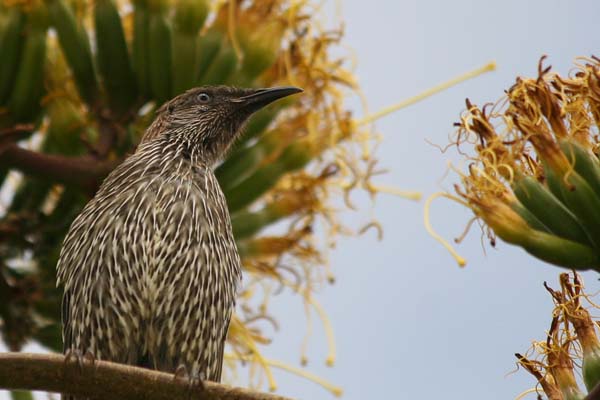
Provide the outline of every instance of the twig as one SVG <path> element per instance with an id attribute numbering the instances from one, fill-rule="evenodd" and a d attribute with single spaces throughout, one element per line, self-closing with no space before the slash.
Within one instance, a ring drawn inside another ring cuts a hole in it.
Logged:
<path id="1" fill-rule="evenodd" d="M 600 384 L 597 384 L 592 391 L 590 391 L 584 400 L 600 400 Z"/>
<path id="2" fill-rule="evenodd" d="M 197 389 L 190 389 L 187 380 L 175 378 L 172 374 L 104 361 L 85 361 L 81 368 L 74 362 L 65 363 L 64 356 L 56 354 L 0 353 L 0 388 L 11 390 L 36 390 L 59 393 L 67 393 L 72 395 L 97 399 L 124 399 L 165 400 L 169 399 L 228 400 L 290 400 L 280 396 L 204 381 L 204 391 Z"/>
<path id="3" fill-rule="evenodd" d="M 19 124 L 12 127 L 0 130 L 0 144 L 8 142 L 16 142 L 29 136 L 32 132 L 35 127 L 31 124 Z"/>
<path id="4" fill-rule="evenodd" d="M 97 116 L 99 133 L 99 138 L 94 149 L 95 157 L 102 159 L 106 158 L 117 141 L 119 136 L 119 129 L 116 123 L 109 118 L 101 114 L 102 115 Z"/>

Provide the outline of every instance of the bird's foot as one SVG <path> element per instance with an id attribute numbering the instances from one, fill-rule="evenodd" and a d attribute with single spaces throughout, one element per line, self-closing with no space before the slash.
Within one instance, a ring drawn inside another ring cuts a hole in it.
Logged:
<path id="1" fill-rule="evenodd" d="M 64 363 L 66 368 L 74 365 L 78 367 L 78 372 L 81 374 L 86 366 L 88 365 L 93 367 L 96 359 L 93 353 L 88 350 L 83 354 L 79 350 L 75 349 L 68 349 L 65 353 Z"/>
<path id="2" fill-rule="evenodd" d="M 179 379 L 187 381 L 188 390 L 189 394 L 189 398 L 193 398 L 195 394 L 202 393 L 205 389 L 202 379 L 200 375 L 196 373 L 190 374 L 185 366 L 186 365 L 179 365 L 176 369 L 174 375 L 174 379 L 178 380 Z"/>

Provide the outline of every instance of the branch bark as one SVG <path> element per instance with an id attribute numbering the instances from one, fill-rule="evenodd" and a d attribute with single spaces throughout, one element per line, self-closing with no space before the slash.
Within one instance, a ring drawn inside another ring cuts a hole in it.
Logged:
<path id="1" fill-rule="evenodd" d="M 76 362 L 65 363 L 65 356 L 56 354 L 8 353 L 0 353 L 0 388 L 11 390 L 36 390 L 68 394 L 96 399 L 133 399 L 156 400 L 180 399 L 217 400 L 290 400 L 280 396 L 209 382 L 204 382 L 205 391 L 189 388 L 187 380 L 175 378 L 172 374 L 104 361 L 85 361 L 81 369 Z"/>

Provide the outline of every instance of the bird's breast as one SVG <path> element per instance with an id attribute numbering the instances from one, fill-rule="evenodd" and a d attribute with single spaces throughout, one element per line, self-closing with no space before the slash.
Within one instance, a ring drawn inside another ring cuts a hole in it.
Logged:
<path id="1" fill-rule="evenodd" d="M 177 302 L 190 302 L 198 305 L 204 301 L 212 303 L 208 290 L 222 291 L 236 285 L 239 273 L 239 258 L 231 230 L 230 220 L 226 204 L 220 188 L 213 177 L 182 175 L 162 177 L 158 179 L 150 179 L 133 190 L 132 206 L 136 208 L 139 216 L 126 221 L 125 226 L 134 223 L 141 236 L 133 245 L 138 249 L 139 257 L 143 262 L 136 266 L 140 273 L 140 292 L 143 305 L 140 311 L 155 315 L 165 312 L 170 313 Z M 228 293 L 228 299 L 234 293 Z"/>

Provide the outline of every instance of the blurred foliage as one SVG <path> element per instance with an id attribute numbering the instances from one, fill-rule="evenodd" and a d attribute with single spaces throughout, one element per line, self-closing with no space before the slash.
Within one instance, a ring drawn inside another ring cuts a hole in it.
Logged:
<path id="1" fill-rule="evenodd" d="M 331 195 L 346 196 L 354 189 L 364 187 L 373 195 L 377 189 L 367 181 L 377 171 L 370 151 L 374 140 L 369 130 L 360 129 L 342 103 L 345 95 L 358 91 L 352 75 L 345 69 L 346 58 L 332 56 L 343 35 L 339 29 L 322 30 L 314 6 L 299 0 L 246 0 L 240 1 L 170 0 L 0 0 L 0 140 L 0 201 L 0 314 L 2 339 L 11 350 L 17 351 L 30 339 L 54 351 L 61 351 L 60 316 L 61 292 L 55 288 L 55 267 L 61 243 L 70 224 L 110 169 L 95 166 L 115 165 L 133 151 L 159 104 L 191 87 L 208 84 L 251 86 L 296 85 L 306 90 L 302 97 L 280 102 L 259 112 L 250 122 L 245 136 L 216 170 L 229 204 L 245 271 L 244 283 L 229 334 L 226 375 L 232 378 L 240 361 L 248 364 L 254 384 L 266 377 L 272 390 L 275 386 L 270 367 L 290 368 L 262 357 L 260 347 L 271 342 L 270 327 L 278 327 L 269 310 L 270 298 L 288 287 L 304 302 L 307 315 L 316 314 L 325 325 L 331 350 L 326 362 L 334 364 L 333 340 L 327 317 L 312 295 L 322 285 L 333 280 L 322 246 L 318 246 L 313 233 L 317 227 L 327 235 L 327 246 L 334 246 L 337 235 L 351 232 L 340 224 L 330 201 Z M 339 389 L 320 382 L 339 395 Z"/>

